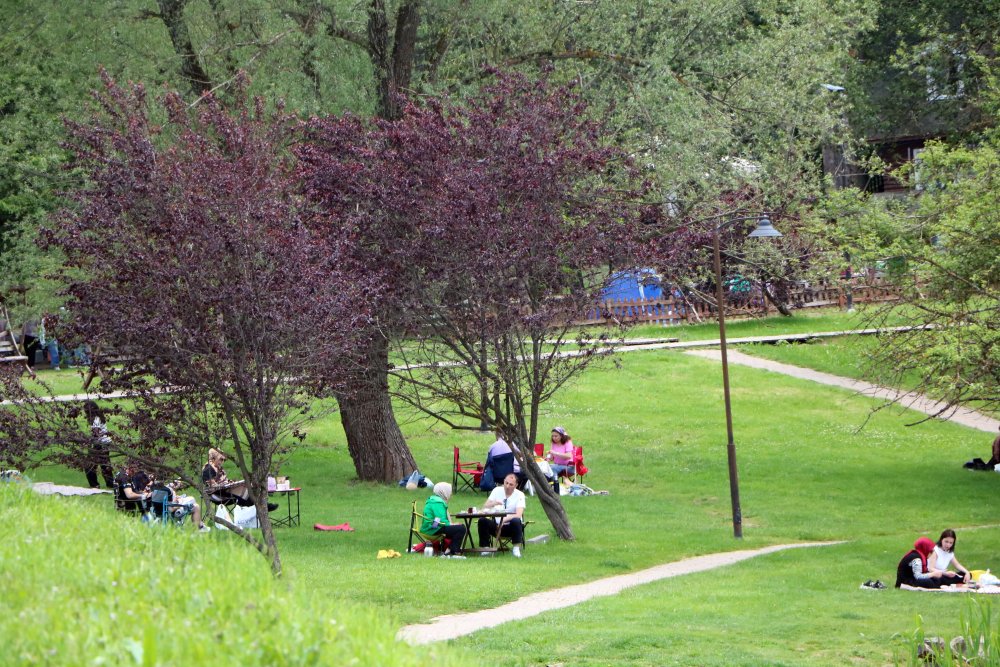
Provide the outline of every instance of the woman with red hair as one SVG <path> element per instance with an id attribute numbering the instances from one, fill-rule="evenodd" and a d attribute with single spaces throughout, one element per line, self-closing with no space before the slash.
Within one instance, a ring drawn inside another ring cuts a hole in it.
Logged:
<path id="1" fill-rule="evenodd" d="M 902 584 L 920 588 L 940 588 L 942 584 L 941 573 L 936 570 L 930 570 L 928 566 L 928 558 L 933 552 L 935 544 L 929 537 L 919 537 L 914 544 L 914 548 L 903 557 L 897 567 L 897 576 L 895 587 L 900 588 Z"/>

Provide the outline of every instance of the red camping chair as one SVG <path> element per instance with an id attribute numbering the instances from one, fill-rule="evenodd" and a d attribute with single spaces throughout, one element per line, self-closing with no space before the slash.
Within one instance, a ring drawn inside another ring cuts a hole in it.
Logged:
<path id="1" fill-rule="evenodd" d="M 588 470 L 584 463 L 582 446 L 574 446 L 574 450 L 573 465 L 575 473 L 574 482 L 583 483 L 583 477 L 587 474 Z"/>
<path id="2" fill-rule="evenodd" d="M 534 456 L 544 458 L 545 456 L 545 443 L 534 443 Z"/>
<path id="3" fill-rule="evenodd" d="M 574 450 L 571 471 L 561 472 L 559 476 L 561 477 L 565 476 L 575 483 L 582 483 L 584 477 L 589 470 L 584 463 L 582 447 L 574 445 Z"/>
<path id="4" fill-rule="evenodd" d="M 459 446 L 454 447 L 453 472 L 453 482 L 452 484 L 453 492 L 457 492 L 464 489 L 468 489 L 474 492 L 478 491 L 479 485 L 483 472 L 483 467 L 482 463 L 477 461 L 469 462 L 461 462 Z"/>

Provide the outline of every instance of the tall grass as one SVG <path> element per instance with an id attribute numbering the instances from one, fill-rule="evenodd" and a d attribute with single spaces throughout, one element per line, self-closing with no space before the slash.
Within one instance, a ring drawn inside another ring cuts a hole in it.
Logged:
<path id="1" fill-rule="evenodd" d="M 92 504 L 66 499 L 38 496 L 17 484 L 0 484 L 0 578 L 5 584 L 0 603 L 0 662 L 5 665 L 285 665 L 422 665 L 430 658 L 437 664 L 460 664 L 445 651 L 414 650 L 393 640 L 392 630 L 374 608 L 324 601 L 271 576 L 266 562 L 224 535 L 196 533 L 147 525 Z"/>

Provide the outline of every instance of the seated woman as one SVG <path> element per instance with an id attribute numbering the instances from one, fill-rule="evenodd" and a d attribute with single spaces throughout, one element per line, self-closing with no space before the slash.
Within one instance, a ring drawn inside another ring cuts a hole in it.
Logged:
<path id="1" fill-rule="evenodd" d="M 447 504 L 452 494 L 452 485 L 445 482 L 439 482 L 433 486 L 433 493 L 427 500 L 423 509 L 423 520 L 420 531 L 426 535 L 441 536 L 450 540 L 450 546 L 446 548 L 443 555 L 453 555 L 460 551 L 466 534 L 466 529 L 464 525 L 450 523 Z"/>
<path id="2" fill-rule="evenodd" d="M 935 543 L 927 537 L 919 537 L 914 544 L 914 548 L 901 559 L 897 567 L 897 576 L 895 587 L 899 588 L 904 584 L 914 587 L 932 589 L 941 587 L 942 583 L 941 575 L 939 571 L 932 572 L 928 566 L 928 558 L 933 552 Z"/>
<path id="3" fill-rule="evenodd" d="M 138 515 L 144 516 L 147 509 L 147 501 L 149 497 L 148 488 L 150 481 L 149 476 L 141 470 L 135 461 L 129 459 L 115 478 L 115 492 L 117 505 L 120 510 Z"/>
<path id="4" fill-rule="evenodd" d="M 207 490 L 220 505 L 232 501 L 241 506 L 248 507 L 255 504 L 246 485 L 242 480 L 235 482 L 229 481 L 223 466 L 227 458 L 223 453 L 214 448 L 209 448 L 208 463 L 203 467 L 202 477 Z M 278 508 L 278 504 L 268 502 L 268 512 L 273 511 Z"/>
<path id="5" fill-rule="evenodd" d="M 957 559 L 954 554 L 954 549 L 956 542 L 956 533 L 951 529 L 945 529 L 938 540 L 928 561 L 928 569 L 932 572 L 941 572 L 942 585 L 969 583 L 971 576 L 969 572 Z M 953 563 L 957 572 L 948 571 L 948 568 Z"/>
<path id="6" fill-rule="evenodd" d="M 550 462 L 551 470 L 554 476 L 553 483 L 554 490 L 559 493 L 558 478 L 562 475 L 570 475 L 574 474 L 573 462 L 575 449 L 572 441 L 563 427 L 557 426 L 552 430 L 551 439 L 551 446 L 547 454 L 547 458 Z"/>

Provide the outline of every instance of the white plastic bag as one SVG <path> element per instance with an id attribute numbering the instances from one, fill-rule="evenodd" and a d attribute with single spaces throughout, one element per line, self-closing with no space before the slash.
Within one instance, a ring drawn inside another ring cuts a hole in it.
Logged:
<path id="1" fill-rule="evenodd" d="M 237 526 L 244 529 L 255 528 L 259 528 L 259 525 L 255 506 L 244 507 L 237 505 L 233 510 L 233 523 Z"/>
<path id="2" fill-rule="evenodd" d="M 225 505 L 218 505 L 215 514 L 215 516 L 228 522 L 233 524 L 233 519 Z M 226 525 L 216 523 L 215 526 L 216 528 L 224 530 L 230 530 Z"/>

